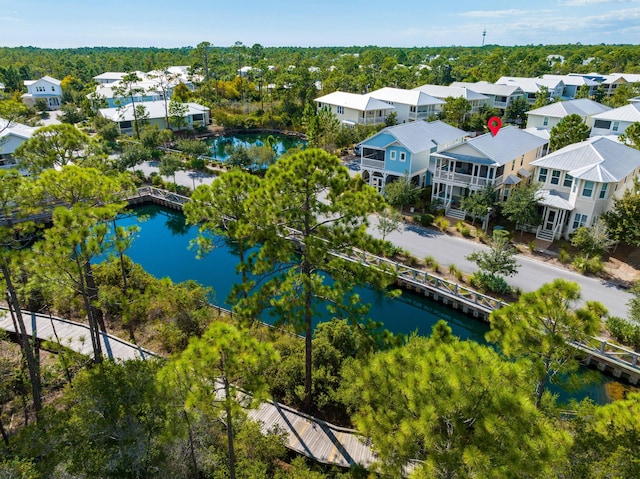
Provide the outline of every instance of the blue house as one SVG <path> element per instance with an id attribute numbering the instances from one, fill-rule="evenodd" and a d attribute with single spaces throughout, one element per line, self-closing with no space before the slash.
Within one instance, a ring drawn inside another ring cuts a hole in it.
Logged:
<path id="1" fill-rule="evenodd" d="M 368 184 L 380 190 L 388 183 L 402 177 L 406 174 L 415 185 L 422 186 L 429 185 L 435 168 L 435 162 L 432 158 L 432 154 L 436 152 L 463 142 L 467 132 L 449 125 L 441 121 L 428 122 L 422 121 L 417 121 L 385 128 L 359 144 L 362 179 Z"/>

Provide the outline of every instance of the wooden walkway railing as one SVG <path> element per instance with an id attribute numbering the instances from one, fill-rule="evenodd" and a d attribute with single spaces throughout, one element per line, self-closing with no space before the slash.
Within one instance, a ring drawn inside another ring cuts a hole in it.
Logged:
<path id="1" fill-rule="evenodd" d="M 297 411 L 275 401 L 265 401 L 256 409 L 249 411 L 249 416 L 260 422 L 264 433 L 276 425 L 286 433 L 286 447 L 311 459 L 325 464 L 349 467 L 357 464 L 368 468 L 374 461 L 375 457 L 366 439 L 354 430 L 340 427 Z M 34 334 L 40 340 L 53 342 L 87 356 L 93 356 L 88 326 L 84 324 L 42 314 L 23 311 L 26 329 L 30 336 Z M 157 354 L 122 340 L 110 334 L 102 333 L 102 346 L 106 356 L 113 360 L 145 359 L 159 356 Z M 14 334 L 16 329 L 8 309 L 0 305 L 0 328 Z M 231 313 L 230 311 L 219 308 L 221 312 Z"/>

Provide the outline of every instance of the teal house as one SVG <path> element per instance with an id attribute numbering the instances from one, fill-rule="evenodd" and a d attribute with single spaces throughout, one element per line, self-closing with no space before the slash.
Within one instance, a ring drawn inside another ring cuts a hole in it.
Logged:
<path id="1" fill-rule="evenodd" d="M 385 128 L 371 137 L 358 144 L 360 153 L 360 162 L 362 179 L 368 184 L 380 190 L 389 182 L 395 181 L 407 174 L 413 184 L 423 187 L 430 184 L 435 165 L 432 154 L 463 142 L 468 133 L 445 123 L 441 121 L 428 122 L 422 121 L 412 122 Z"/>

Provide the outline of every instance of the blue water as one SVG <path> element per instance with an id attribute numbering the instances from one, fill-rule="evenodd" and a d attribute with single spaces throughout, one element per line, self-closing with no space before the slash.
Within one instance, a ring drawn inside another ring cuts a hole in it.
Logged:
<path id="1" fill-rule="evenodd" d="M 186 225 L 184 216 L 179 212 L 148 204 L 132 211 L 136 214 L 121 218 L 118 223 L 124 226 L 137 223 L 141 231 L 126 254 L 151 274 L 157 277 L 168 277 L 177 282 L 192 279 L 215 290 L 212 302 L 229 309 L 226 299 L 233 284 L 240 281 L 240 276 L 236 271 L 237 259 L 231 248 L 222 238 L 216 248 L 202 259 L 196 259 L 196 250 L 189 247 L 197 235 L 197 228 Z M 410 292 L 405 292 L 398 298 L 391 299 L 378 292 L 365 288 L 357 290 L 363 302 L 372 304 L 368 317 L 382 323 L 386 329 L 394 333 L 429 335 L 432 327 L 439 319 L 445 319 L 457 337 L 485 343 L 484 335 L 489 329 L 487 324 L 450 308 Z M 572 397 L 578 399 L 589 397 L 600 404 L 607 401 L 604 385 L 611 380 L 600 374 L 597 382 L 569 395 L 563 391 L 556 389 L 561 398 Z M 136 223 L 140 216 L 148 216 L 147 222 Z M 264 321 L 273 322 L 272 318 L 265 316 Z"/>
<path id="2" fill-rule="evenodd" d="M 278 134 L 253 133 L 251 134 L 242 134 L 231 136 L 221 136 L 206 140 L 206 142 L 210 147 L 212 155 L 216 160 L 225 161 L 229 155 L 225 152 L 226 145 L 239 145 L 247 147 L 254 145 L 259 146 L 263 146 L 266 138 L 270 136 L 274 137 L 276 142 L 273 146 L 277 157 L 279 157 L 291 148 L 302 148 L 306 147 L 306 141 L 294 136 Z"/>

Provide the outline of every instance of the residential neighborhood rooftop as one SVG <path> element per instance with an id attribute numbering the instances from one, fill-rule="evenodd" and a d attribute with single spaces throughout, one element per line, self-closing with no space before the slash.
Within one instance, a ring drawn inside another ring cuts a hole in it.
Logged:
<path id="1" fill-rule="evenodd" d="M 527 115 L 533 115 L 562 118 L 571 114 L 577 114 L 583 117 L 594 115 L 611 110 L 612 108 L 589 99 L 584 98 L 582 99 L 578 99 L 555 102 L 540 108 L 539 108 L 526 112 Z"/>
<path id="2" fill-rule="evenodd" d="M 567 171 L 575 178 L 604 183 L 620 182 L 628 175 L 640 168 L 640 151 L 622 144 L 606 137 L 599 136 L 577 143 L 569 145 L 531 163 L 535 166 L 561 169 Z"/>
<path id="3" fill-rule="evenodd" d="M 368 96 L 345 92 L 337 91 L 315 99 L 316 102 L 340 106 L 360 111 L 393 109 L 396 108 L 387 103 Z"/>
<path id="4" fill-rule="evenodd" d="M 445 103 L 445 101 L 418 90 L 408 90 L 389 87 L 385 87 L 366 94 L 365 96 L 381 100 L 387 102 L 394 102 L 412 105 L 424 106 L 425 105 L 440 105 Z"/>
<path id="5" fill-rule="evenodd" d="M 640 121 L 640 103 L 636 102 L 629 103 L 630 104 L 594 115 L 593 118 L 597 120 L 611 120 L 629 122 L 631 123 Z"/>

